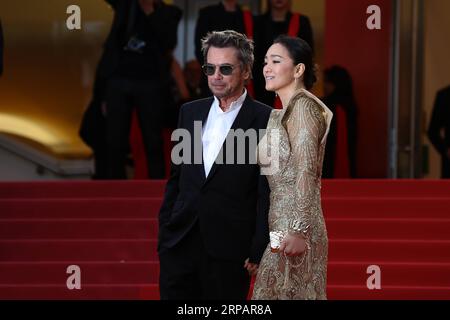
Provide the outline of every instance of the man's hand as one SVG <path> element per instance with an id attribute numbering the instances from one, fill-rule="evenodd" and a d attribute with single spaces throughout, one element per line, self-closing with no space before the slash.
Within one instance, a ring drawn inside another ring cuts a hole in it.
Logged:
<path id="1" fill-rule="evenodd" d="M 246 268 L 250 275 L 251 276 L 252 276 L 256 275 L 257 271 L 259 265 L 258 264 L 250 263 L 248 257 L 245 261 L 244 268 Z"/>
<path id="2" fill-rule="evenodd" d="M 299 235 L 299 236 L 294 235 L 290 234 L 287 234 L 284 238 L 280 246 L 279 251 L 281 253 L 285 252 L 283 253 L 287 256 L 299 256 L 305 252 L 307 248 L 306 239 Z"/>

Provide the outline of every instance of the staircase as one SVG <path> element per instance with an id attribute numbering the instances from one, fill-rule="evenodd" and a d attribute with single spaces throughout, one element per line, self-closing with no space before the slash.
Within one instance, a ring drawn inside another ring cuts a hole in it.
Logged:
<path id="1" fill-rule="evenodd" d="M 77 181 L 73 182 L 58 182 L 0 183 L 0 299 L 158 299 L 158 259 L 156 250 L 157 216 L 166 182 L 138 181 L 110 182 Z M 328 299 L 450 299 L 450 182 L 439 181 L 389 180 L 323 181 L 323 205 L 329 237 Z M 81 269 L 81 289 L 67 289 L 67 279 L 72 275 L 66 271 L 74 265 Z M 379 266 L 381 289 L 368 289 L 368 266 Z"/>

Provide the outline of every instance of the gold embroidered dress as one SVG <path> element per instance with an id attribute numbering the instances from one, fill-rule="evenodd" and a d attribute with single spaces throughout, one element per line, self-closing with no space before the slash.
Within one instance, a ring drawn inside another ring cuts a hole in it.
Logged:
<path id="1" fill-rule="evenodd" d="M 321 177 L 326 141 L 332 116 L 331 112 L 317 97 L 302 88 L 295 93 L 287 108 L 272 111 L 268 124 L 266 134 L 258 146 L 258 160 L 263 170 L 273 166 L 274 154 L 278 157 L 278 169 L 267 176 L 271 192 L 270 200 L 269 223 L 269 231 L 279 231 L 302 235 L 306 238 L 307 248 L 304 254 L 297 257 L 287 257 L 282 253 L 272 253 L 269 245 L 265 251 L 258 270 L 252 300 L 287 299 L 326 299 L 328 241 L 326 228 L 321 206 Z M 274 144 L 271 137 L 275 132 L 279 137 L 278 143 Z"/>

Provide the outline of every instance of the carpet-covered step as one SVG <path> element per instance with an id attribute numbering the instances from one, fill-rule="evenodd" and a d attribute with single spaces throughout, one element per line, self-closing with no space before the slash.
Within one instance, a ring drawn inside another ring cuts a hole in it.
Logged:
<path id="1" fill-rule="evenodd" d="M 158 259 L 156 249 L 157 225 L 156 220 L 163 196 L 165 181 L 132 181 L 0 183 L 0 299 L 158 299 Z M 450 217 L 450 183 L 441 181 L 337 180 L 324 180 L 323 185 L 323 204 L 329 235 L 328 299 L 450 299 L 449 269 L 450 261 L 450 242 L 448 228 Z M 68 290 L 66 285 L 68 265 L 78 265 L 81 269 L 82 290 Z M 366 285 L 369 265 L 378 265 L 381 269 L 381 290 L 369 290 Z"/>
<path id="2" fill-rule="evenodd" d="M 0 285 L 0 300 L 21 300 L 25 299 L 40 300 L 159 300 L 159 287 L 155 284 L 128 284 L 114 285 L 108 284 L 86 285 L 82 285 L 80 290 L 75 289 L 69 290 L 66 284 L 58 285 L 33 285 L 28 284 L 24 285 Z"/>
<path id="3" fill-rule="evenodd" d="M 93 261 L 97 260 L 114 261 L 157 261 L 156 240 L 90 240 L 86 239 L 80 240 L 0 240 L 0 261 Z M 450 241 L 389 240 L 370 240 L 352 239 L 348 240 L 330 239 L 329 246 L 329 261 L 361 261 L 370 263 L 372 261 L 413 262 L 450 262 Z"/>
<path id="4" fill-rule="evenodd" d="M 165 180 L 153 181 L 143 181 L 137 180 L 135 181 L 65 181 L 61 182 L 57 181 L 45 182 L 16 182 L 0 183 L 0 198 L 8 199 L 35 198 L 91 198 L 131 198 L 154 197 L 159 197 L 163 196 L 166 182 Z"/>
<path id="5" fill-rule="evenodd" d="M 110 239 L 157 239 L 158 231 L 158 219 L 129 219 L 0 219 L 0 239 Z M 450 219 L 360 219 L 347 219 L 331 218 L 326 220 L 329 239 L 400 239 L 423 240 L 450 240 Z"/>
<path id="6" fill-rule="evenodd" d="M 442 180 L 412 180 L 406 179 L 400 180 L 344 180 L 334 179 L 332 180 L 322 180 L 322 195 L 326 197 L 330 196 L 337 197 L 408 197 L 412 198 L 435 197 L 439 197 L 450 198 L 450 181 Z"/>
<path id="7" fill-rule="evenodd" d="M 78 199 L 0 199 L 0 219 L 51 218 L 157 218 L 163 198 L 113 198 L 109 199 L 101 198 L 82 198 Z M 323 198 L 322 203 L 325 218 L 435 218 L 439 219 L 450 218 L 450 199 L 438 198 L 411 199 L 405 198 L 394 199 L 390 198 Z"/>
<path id="8" fill-rule="evenodd" d="M 93 262 L 80 261 L 76 262 L 6 262 L 0 263 L 0 284 L 4 285 L 9 284 L 64 284 L 70 275 L 67 271 L 68 267 L 74 265 L 80 268 L 82 283 L 91 285 L 96 284 L 133 284 L 158 283 L 159 269 L 159 262 Z M 330 262 L 328 266 L 328 285 L 343 285 L 360 286 L 365 284 L 373 271 L 367 269 L 371 266 L 378 266 L 380 270 L 380 280 L 381 286 L 416 286 L 420 287 L 433 286 L 443 286 L 450 287 L 450 263 L 429 263 L 425 264 L 380 262 L 371 264 L 356 262 Z"/>
<path id="9" fill-rule="evenodd" d="M 0 285 L 13 284 L 23 285 L 28 284 L 65 284 L 67 280 L 74 272 L 67 273 L 69 266 L 75 266 L 79 267 L 80 273 L 80 280 L 82 284 L 129 284 L 158 283 L 159 269 L 159 263 L 146 261 L 140 262 L 136 261 L 130 262 L 107 262 L 85 261 L 64 261 L 59 262 L 0 262 Z"/>
<path id="10" fill-rule="evenodd" d="M 166 180 L 154 181 L 144 181 L 136 180 L 134 181 L 81 181 L 59 182 L 4 182 L 0 183 L 0 198 L 56 198 L 61 197 L 65 198 L 72 197 L 130 197 L 163 196 Z M 373 196 L 384 197 L 450 197 L 450 182 L 443 180 L 424 180 L 420 181 L 402 180 L 322 180 L 322 194 L 326 197 L 330 196 L 339 197 L 369 197 Z"/>
<path id="11" fill-rule="evenodd" d="M 107 218 L 153 218 L 157 217 L 162 201 L 160 198 L 111 198 L 113 199 L 97 198 L 90 199 L 86 198 L 78 199 L 25 199 L 27 200 L 18 199 L 12 200 L 0 199 L 0 219 L 23 219 L 28 218 L 37 219 L 46 218 L 50 219 L 59 218 L 92 218 L 96 219 Z"/>
<path id="12" fill-rule="evenodd" d="M 450 240 L 450 219 L 361 219 L 363 218 L 353 219 L 349 218 L 347 219 L 331 218 L 326 220 L 328 235 L 329 239 L 396 239 L 421 240 Z"/>
<path id="13" fill-rule="evenodd" d="M 0 262 L 27 261 L 157 261 L 157 244 L 155 240 L 145 240 L 137 239 L 133 240 L 117 239 L 107 239 L 103 240 L 93 239 L 65 240 L 67 239 L 56 239 L 52 240 L 0 240 Z"/>
<path id="14" fill-rule="evenodd" d="M 157 238 L 158 231 L 156 219 L 135 219 L 132 218 L 128 219 L 33 219 L 0 219 L 0 239 L 98 239 L 144 239 Z"/>
<path id="15" fill-rule="evenodd" d="M 450 287 L 450 263 L 403 263 L 381 262 L 364 263 L 358 262 L 331 262 L 328 266 L 328 272 L 327 276 L 329 285 L 349 285 L 358 286 L 365 285 L 370 276 L 374 274 L 373 268 L 379 267 L 380 282 L 382 287 L 387 286 L 415 286 L 419 287 L 440 286 Z M 370 283 L 373 283 L 372 278 Z"/>
<path id="16" fill-rule="evenodd" d="M 382 286 L 380 290 L 370 289 L 365 285 L 354 286 L 348 285 L 327 285 L 327 299 L 332 300 L 446 300 L 450 299 L 450 287 L 440 286 L 391 286 Z M 147 290 L 156 290 L 156 288 L 147 288 Z M 249 290 L 251 295 L 253 288 Z"/>
<path id="17" fill-rule="evenodd" d="M 341 286 L 329 286 L 327 289 L 328 299 L 333 300 L 450 300 L 450 287 L 440 286 L 421 287 L 413 286 L 386 286 L 381 288 L 381 290 L 370 290 L 365 286 L 352 286 L 345 285 Z"/>
<path id="18" fill-rule="evenodd" d="M 427 262 L 433 262 L 450 263 L 450 241 L 437 241 L 405 240 L 397 240 L 375 239 L 371 240 L 353 239 L 344 240 L 338 239 L 334 240 L 332 238 L 329 242 L 329 262 L 358 261 L 371 264 L 373 261 L 412 262 L 422 263 Z"/>
<path id="19" fill-rule="evenodd" d="M 450 218 L 450 198 L 388 198 L 380 197 L 358 198 L 334 198 L 323 198 L 322 203 L 323 213 L 326 218 L 373 218 L 377 219 L 382 218 L 432 218 L 441 219 Z"/>
<path id="20" fill-rule="evenodd" d="M 25 285 L 21 286 L 11 285 L 0 285 L 0 299 L 43 299 L 77 300 L 81 299 L 136 300 L 142 299 L 149 300 L 159 300 L 159 287 L 155 284 L 144 284 L 140 285 L 126 284 L 121 285 L 86 285 L 82 286 L 81 290 L 70 290 L 64 285 Z M 332 300 L 429 300 L 450 299 L 450 287 L 445 287 L 441 286 L 431 287 L 399 286 L 387 286 L 379 290 L 370 290 L 365 286 L 329 286 L 327 289 L 327 298 Z"/>

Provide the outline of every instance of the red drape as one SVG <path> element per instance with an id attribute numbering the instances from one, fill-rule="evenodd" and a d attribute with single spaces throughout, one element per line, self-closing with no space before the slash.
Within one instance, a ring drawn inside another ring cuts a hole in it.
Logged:
<path id="1" fill-rule="evenodd" d="M 252 13 L 248 10 L 244 10 L 243 13 L 244 22 L 246 34 L 249 39 L 253 39 L 254 37 L 254 31 L 253 18 Z M 255 94 L 254 85 L 252 80 L 250 80 L 246 86 L 248 94 L 253 98 L 255 98 Z"/>

